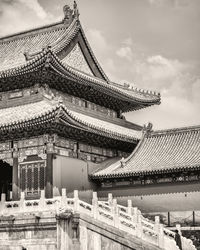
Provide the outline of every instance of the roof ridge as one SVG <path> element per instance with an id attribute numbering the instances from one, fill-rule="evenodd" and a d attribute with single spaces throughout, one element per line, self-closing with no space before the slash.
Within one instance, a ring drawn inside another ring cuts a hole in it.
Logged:
<path id="1" fill-rule="evenodd" d="M 148 134 L 150 135 L 147 137 L 150 137 L 158 135 L 165 135 L 175 133 L 173 134 L 178 133 L 184 132 L 199 131 L 200 129 L 200 125 L 192 125 L 190 126 L 180 127 L 168 129 L 155 130 Z"/>
<path id="2" fill-rule="evenodd" d="M 39 34 L 49 32 L 47 31 L 52 31 L 57 28 L 57 29 L 64 28 L 68 28 L 68 26 L 63 23 L 65 22 L 61 21 L 58 21 L 60 22 L 57 22 L 49 24 L 42 26 L 37 27 L 32 29 L 27 29 L 23 31 L 18 32 L 8 35 L 1 37 L 0 38 L 0 43 L 4 43 L 13 41 L 19 39 L 25 38 L 27 34 L 27 36 L 34 36 L 38 35 L 38 33 L 34 33 L 32 32 L 40 31 Z"/>
<path id="3" fill-rule="evenodd" d="M 108 77 L 101 66 L 96 57 L 90 45 L 83 29 L 81 23 L 80 26 L 80 30 L 85 41 L 86 45 L 87 46 L 90 53 L 97 67 L 103 76 L 106 82 L 109 82 L 109 78 Z"/>

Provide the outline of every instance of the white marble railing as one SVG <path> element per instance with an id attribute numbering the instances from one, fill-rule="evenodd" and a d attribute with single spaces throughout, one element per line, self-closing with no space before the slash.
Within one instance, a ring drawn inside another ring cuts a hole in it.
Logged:
<path id="1" fill-rule="evenodd" d="M 160 222 L 159 216 L 155 216 L 155 221 L 152 221 L 148 219 L 141 215 L 141 211 L 136 208 L 137 207 L 132 207 L 132 201 L 130 200 L 128 200 L 128 206 L 126 207 L 121 205 L 117 205 L 119 210 L 121 211 L 125 211 L 125 212 L 130 214 L 130 213 L 134 216 L 136 221 L 139 215 L 141 222 L 143 228 L 148 228 L 152 230 L 154 230 L 159 227 L 161 227 L 164 235 L 163 240 L 164 238 L 164 242 L 162 244 L 163 248 L 166 249 L 180 249 L 176 247 L 178 246 L 174 246 L 175 240 L 174 242 L 175 235 L 176 234 L 172 231 L 164 227 L 163 226 Z M 195 250 L 196 248 L 193 244 L 191 240 L 186 238 L 186 237 L 181 236 L 182 243 L 182 249 L 185 250 Z M 99 201 L 99 205 L 102 206 L 102 204 L 103 204 L 107 206 L 111 205 L 113 201 L 112 194 L 108 194 L 108 201 Z M 177 225 L 177 229 L 181 235 L 181 230 L 180 225 Z"/>
<path id="2" fill-rule="evenodd" d="M 79 199 L 78 195 L 78 191 L 74 190 L 74 198 L 68 198 L 66 195 L 66 191 L 64 188 L 62 191 L 62 196 L 56 197 L 50 199 L 46 199 L 44 192 L 42 190 L 40 199 L 36 200 L 25 200 L 24 193 L 21 193 L 21 199 L 18 201 L 5 201 L 5 194 L 2 194 L 1 198 L 0 207 L 0 216 L 4 216 L 15 215 L 19 213 L 32 212 L 38 212 L 53 211 L 58 214 L 68 209 L 69 209 L 73 212 L 83 213 L 88 215 L 95 219 L 124 231 L 137 237 L 143 240 L 159 247 L 162 249 L 178 250 L 179 249 L 176 244 L 174 238 L 174 233 L 168 229 L 164 228 L 162 224 L 160 224 L 158 216 L 155 216 L 155 222 L 149 220 L 143 217 L 140 211 L 136 208 L 132 207 L 132 203 L 129 199 L 127 207 L 117 204 L 117 200 L 112 198 L 112 194 L 109 194 L 107 202 L 98 200 L 96 191 L 93 194 L 92 204 L 87 203 Z M 183 237 L 182 238 L 183 250 L 194 250 L 196 249 L 192 243 L 192 241 Z"/>

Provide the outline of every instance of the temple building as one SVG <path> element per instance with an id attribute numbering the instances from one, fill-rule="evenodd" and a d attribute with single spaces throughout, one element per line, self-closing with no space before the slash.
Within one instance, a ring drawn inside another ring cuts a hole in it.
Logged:
<path id="1" fill-rule="evenodd" d="M 192 127 L 159 131 L 153 131 L 150 122 L 146 127 L 127 121 L 123 113 L 134 111 L 154 105 L 160 104 L 160 94 L 153 91 L 142 90 L 127 84 L 122 85 L 111 81 L 105 74 L 92 51 L 80 22 L 76 2 L 73 9 L 68 6 L 64 6 L 64 19 L 60 22 L 0 38 L 0 193 L 6 193 L 6 199 L 18 200 L 20 192 L 24 192 L 26 199 L 35 199 L 39 197 L 41 190 L 45 190 L 45 194 L 47 198 L 61 194 L 61 189 L 66 188 L 69 193 L 76 189 L 84 191 L 96 190 L 103 199 L 110 192 L 123 203 L 129 197 L 143 211 L 164 211 L 175 210 L 183 203 L 185 210 L 199 209 L 200 187 L 200 127 Z"/>
<path id="2" fill-rule="evenodd" d="M 25 192 L 26 198 L 37 198 L 44 188 L 47 197 L 60 194 L 61 188 L 67 188 L 68 192 L 75 189 L 84 190 L 94 188 L 95 184 L 88 180 L 88 174 L 99 168 L 99 164 L 111 163 L 122 157 L 127 157 L 137 145 L 142 136 L 142 127 L 125 120 L 122 113 L 135 110 L 160 103 L 160 95 L 154 92 L 146 91 L 134 88 L 127 85 L 123 86 L 110 81 L 97 61 L 86 38 L 79 20 L 79 13 L 75 2 L 73 11 L 69 6 L 64 6 L 64 18 L 62 22 L 12 35 L 0 39 L 0 153 L 0 191 L 7 194 L 7 199 L 18 199 L 20 191 Z"/>

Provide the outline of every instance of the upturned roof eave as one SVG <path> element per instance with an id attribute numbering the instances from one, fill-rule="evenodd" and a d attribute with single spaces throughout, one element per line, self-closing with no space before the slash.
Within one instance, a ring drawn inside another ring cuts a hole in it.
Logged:
<path id="1" fill-rule="evenodd" d="M 154 170 L 150 171 L 146 170 L 142 171 L 136 171 L 124 172 L 109 174 L 98 174 L 100 175 L 93 173 L 95 174 L 90 174 L 90 179 L 95 180 L 110 179 L 132 177 L 138 177 L 150 175 L 168 174 L 171 173 L 171 174 L 184 171 L 189 171 L 200 170 L 200 162 L 199 165 L 191 166 L 193 167 L 187 166 L 183 166 L 171 168 L 167 168 Z"/>
<path id="2" fill-rule="evenodd" d="M 196 125 L 198 126 L 193 126 L 180 128 L 170 129 L 164 130 L 152 131 L 144 133 L 142 138 L 139 143 L 130 156 L 125 159 L 118 161 L 118 164 L 114 164 L 109 166 L 103 170 L 97 171 L 91 174 L 89 178 L 96 180 L 119 178 L 133 177 L 137 177 L 147 175 L 152 175 L 172 173 L 187 171 L 200 170 L 200 161 L 196 160 L 192 162 L 188 163 L 188 161 L 184 162 L 175 161 L 173 165 L 165 164 L 165 157 L 160 163 L 156 165 L 151 169 L 149 169 L 149 166 L 152 165 L 151 160 L 151 155 L 147 156 L 146 168 L 144 165 L 142 170 L 139 169 L 140 163 L 136 159 L 138 158 L 138 153 L 140 156 L 143 152 L 143 148 L 146 148 L 147 142 L 150 139 L 154 139 L 162 137 L 170 137 L 173 135 L 178 135 L 183 136 L 181 135 L 191 133 L 195 135 L 195 139 L 198 144 L 198 136 L 200 129 L 200 125 Z M 193 144 L 191 144 L 191 150 L 194 151 L 194 147 L 193 149 L 192 146 L 195 142 L 193 140 Z M 200 147 L 197 144 L 196 151 Z M 136 160 L 138 165 L 135 164 Z M 191 155 L 189 156 L 193 159 Z M 132 169 L 129 167 L 132 166 Z M 142 167 L 142 161 L 141 164 Z M 190 150 L 189 153 L 190 154 Z"/>
<path id="3" fill-rule="evenodd" d="M 45 123 L 46 122 L 51 122 L 49 121 L 55 122 L 69 126 L 73 126 L 79 129 L 94 133 L 96 133 L 102 136 L 118 140 L 135 144 L 139 139 L 139 137 L 135 137 L 127 135 L 126 136 L 120 133 L 121 132 L 116 132 L 109 130 L 101 130 L 97 127 L 87 122 L 85 122 L 81 121 L 78 117 L 74 116 L 63 104 L 58 104 L 50 109 L 50 110 L 41 115 L 36 115 L 36 116 L 29 119 L 16 121 L 10 122 L 12 123 L 2 124 L 0 127 L 0 131 L 4 132 L 18 129 L 23 128 L 27 126 L 34 126 L 34 124 L 41 125 Z"/>
<path id="4" fill-rule="evenodd" d="M 140 104 L 148 106 L 160 103 L 160 96 L 151 95 L 155 98 L 146 99 L 144 94 L 140 93 L 140 98 L 134 96 L 134 92 L 132 92 L 132 95 L 126 92 L 122 89 L 116 88 L 116 87 L 97 77 L 91 76 L 74 68 L 73 68 L 68 65 L 63 63 L 55 54 L 50 47 L 38 54 L 32 59 L 17 67 L 7 70 L 0 72 L 0 79 L 4 79 L 10 77 L 14 77 L 36 71 L 42 68 L 50 68 L 63 77 L 73 79 L 83 84 L 92 86 L 96 88 L 101 91 L 109 91 L 112 96 L 116 95 L 117 98 L 136 104 Z"/>

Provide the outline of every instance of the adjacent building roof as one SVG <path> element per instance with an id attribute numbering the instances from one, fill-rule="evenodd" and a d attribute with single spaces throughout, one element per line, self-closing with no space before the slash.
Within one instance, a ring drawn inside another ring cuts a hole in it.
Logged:
<path id="1" fill-rule="evenodd" d="M 165 172 L 170 172 L 194 169 L 200 167 L 200 126 L 193 126 L 195 127 L 190 127 L 151 132 L 144 134 L 142 139 L 133 152 L 129 157 L 118 162 L 102 170 L 95 172 L 91 177 L 95 179 L 104 178 L 110 178 L 132 176 L 136 176 L 148 174 L 153 174 Z"/>
<path id="2" fill-rule="evenodd" d="M 88 131 L 95 134 L 99 134 L 105 137 L 112 138 L 122 141 L 126 141 L 134 143 L 140 139 L 143 133 L 140 131 L 128 128 L 99 119 L 82 114 L 69 109 L 69 108 L 60 101 L 56 100 L 48 100 L 46 99 L 44 100 L 19 106 L 0 109 L 0 131 L 2 132 L 14 129 L 21 128 L 25 126 L 29 126 L 32 124 L 42 124 L 47 121 L 49 122 L 53 121 L 57 122 L 62 123 L 67 126 L 74 127 L 84 131 Z"/>
<path id="3" fill-rule="evenodd" d="M 82 84 L 90 85 L 92 87 L 96 88 L 96 91 L 102 92 L 120 100 L 126 100 L 126 107 L 122 110 L 124 112 L 141 108 L 160 103 L 160 96 L 158 93 L 135 88 L 128 85 L 124 86 L 123 85 L 111 82 L 105 74 L 100 65 L 97 61 L 86 38 L 78 17 L 77 9 L 71 10 L 67 8 L 68 12 L 63 22 L 58 23 L 6 37 L 0 39 L 0 91 L 5 91 L 9 89 L 8 78 L 12 78 L 12 82 L 15 80 L 11 77 L 15 78 L 24 76 L 26 83 L 22 84 L 28 84 L 29 77 L 25 75 L 31 72 L 35 72 L 48 67 L 60 74 L 63 78 L 72 79 L 81 85 Z M 69 17 L 70 21 L 65 19 Z M 12 84 L 12 90 L 14 85 Z M 22 82 L 23 80 L 18 81 Z"/>

